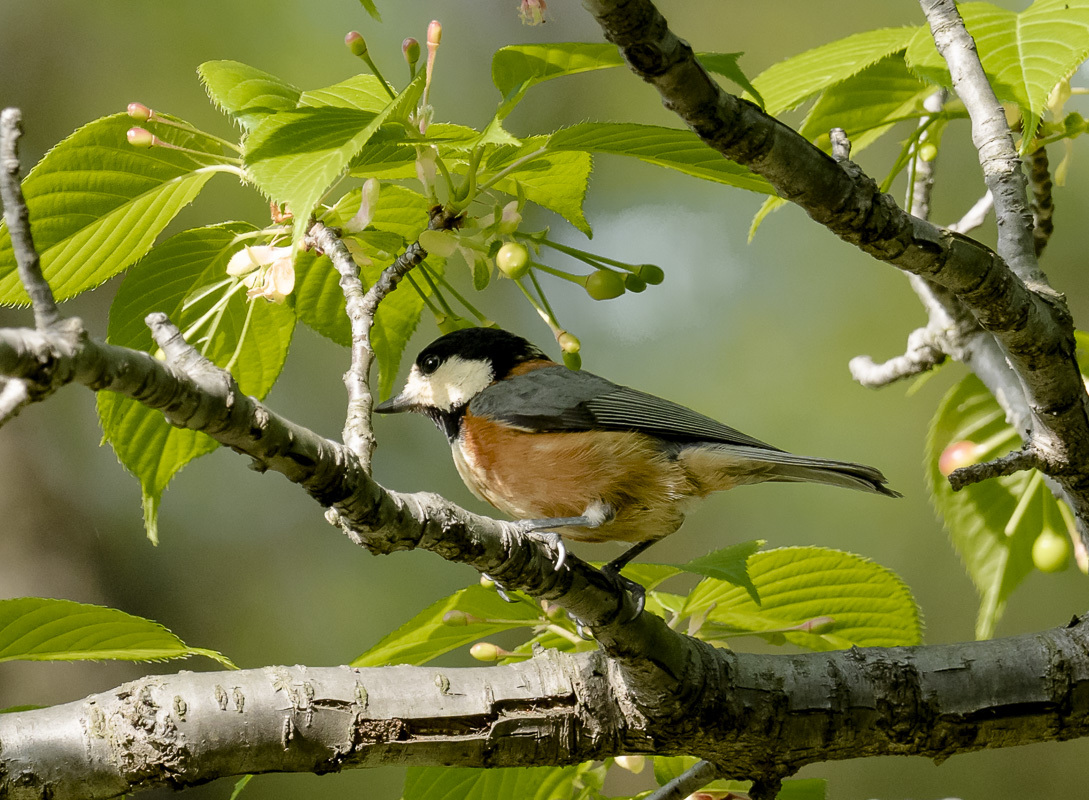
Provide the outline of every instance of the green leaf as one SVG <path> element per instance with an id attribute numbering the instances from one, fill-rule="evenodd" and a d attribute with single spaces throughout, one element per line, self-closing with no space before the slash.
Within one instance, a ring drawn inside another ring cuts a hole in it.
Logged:
<path id="1" fill-rule="evenodd" d="M 775 64 L 752 80 L 764 99 L 767 112 L 774 115 L 793 108 L 815 94 L 851 77 L 867 67 L 894 53 L 904 50 L 920 27 L 881 29 L 855 34 L 805 52 Z"/>
<path id="2" fill-rule="evenodd" d="M 373 0 L 360 0 L 360 2 L 366 12 L 374 19 L 379 22 L 381 22 L 381 17 Z"/>
<path id="3" fill-rule="evenodd" d="M 236 782 L 229 800 L 237 800 L 254 776 L 250 774 L 245 775 Z"/>
<path id="4" fill-rule="evenodd" d="M 204 62 L 198 69 L 198 74 L 210 99 L 214 104 L 242 126 L 244 130 L 250 131 L 265 118 L 275 113 L 295 108 L 300 96 L 300 90 L 271 74 L 239 62 L 226 60 Z"/>
<path id="5" fill-rule="evenodd" d="M 737 52 L 733 53 L 698 53 L 698 60 L 710 71 L 728 78 L 748 92 L 763 109 L 764 103 L 763 98 L 738 65 L 738 60 L 744 53 Z"/>
<path id="6" fill-rule="evenodd" d="M 547 44 L 515 45 L 501 48 L 494 55 L 492 61 L 492 81 L 504 97 L 497 115 L 501 120 L 513 109 L 532 86 L 553 78 L 606 68 L 621 66 L 623 62 L 615 45 L 596 43 L 551 43 Z"/>
<path id="7" fill-rule="evenodd" d="M 589 238 L 593 235 L 582 208 L 592 167 L 590 154 L 579 151 L 546 151 L 547 136 L 525 138 L 521 147 L 501 147 L 496 149 L 487 160 L 486 171 L 492 174 L 509 167 L 524 158 L 525 162 L 495 184 L 496 188 L 513 196 L 519 196 L 519 186 L 525 198 L 562 216 Z"/>
<path id="8" fill-rule="evenodd" d="M 755 237 L 757 230 L 766 218 L 772 213 L 788 205 L 789 201 L 780 197 L 774 195 L 765 199 L 761 206 L 755 214 L 750 224 L 747 240 L 750 244 Z"/>
<path id="9" fill-rule="evenodd" d="M 154 661 L 203 655 L 231 668 L 235 667 L 226 657 L 214 651 L 189 647 L 171 632 L 157 623 L 110 608 L 57 599 L 26 597 L 0 600 L 0 662 L 16 660 L 47 661 L 103 660 Z"/>
<path id="10" fill-rule="evenodd" d="M 1016 101 L 1027 121 L 1026 130 L 1035 130 L 1036 123 L 1043 112 L 1047 96 L 1058 82 L 1070 76 L 1089 54 L 1089 0 L 1038 0 L 1019 14 L 987 3 L 966 3 L 957 5 L 968 30 L 975 40 L 979 55 L 999 100 Z M 908 65 L 926 79 L 950 88 L 952 84 L 947 67 L 935 48 L 928 29 L 922 29 L 912 40 L 906 52 Z"/>
<path id="11" fill-rule="evenodd" d="M 217 168 L 205 166 L 214 162 L 221 145 L 201 136 L 164 125 L 147 125 L 163 140 L 210 154 L 206 157 L 160 147 L 140 149 L 127 144 L 126 132 L 134 122 L 124 113 L 89 122 L 55 147 L 31 171 L 22 185 L 32 222 L 32 233 L 41 258 L 43 272 L 58 300 L 64 300 L 96 286 L 130 266 L 148 250 L 157 236 L 183 207 L 193 200 Z M 13 250 L 6 225 L 0 224 L 0 305 L 29 303 L 17 274 Z"/>
<path id="12" fill-rule="evenodd" d="M 210 309 L 213 303 L 224 295 L 223 288 L 183 309 L 186 300 L 201 289 L 227 278 L 225 269 L 228 259 L 243 246 L 235 241 L 237 236 L 255 230 L 247 223 L 228 223 L 180 232 L 157 247 L 125 276 L 111 307 L 107 338 L 110 343 L 151 352 L 156 349 L 143 320 L 150 311 L 164 311 L 183 332 Z M 123 396 L 103 391 L 95 397 L 105 440 L 110 443 L 122 464 L 141 481 L 148 538 L 156 541 L 156 517 L 161 495 L 174 475 L 188 462 L 215 449 L 218 445 L 204 433 L 172 427 L 161 414 Z M 203 327 L 188 340 L 219 366 L 225 366 L 238 351 L 232 371 L 243 392 L 263 399 L 281 372 L 295 324 L 292 309 L 259 299 L 247 302 L 244 291 L 239 291 L 227 302 L 217 329 L 208 342 L 201 341 L 210 328 Z M 242 329 L 247 333 L 239 346 Z"/>
<path id="13" fill-rule="evenodd" d="M 532 600 L 513 603 L 504 602 L 495 590 L 476 585 L 461 590 L 429 606 L 350 663 L 354 667 L 384 666 L 394 664 L 420 665 L 454 649 L 502 631 L 520 627 L 533 627 L 541 622 L 542 613 Z M 443 622 L 443 616 L 452 611 L 461 611 L 481 620 L 463 625 L 449 625 Z"/>
<path id="14" fill-rule="evenodd" d="M 423 87 L 423 72 L 398 97 L 380 112 L 328 105 L 300 108 L 276 114 L 263 120 L 246 140 L 245 159 L 250 173 L 260 188 L 277 201 L 286 202 L 298 220 L 306 220 L 319 200 L 383 123 L 404 114 L 417 102 Z M 294 237 L 297 243 L 305 233 L 306 225 L 295 225 Z"/>
<path id="15" fill-rule="evenodd" d="M 390 97 L 380 81 L 376 76 L 368 74 L 360 74 L 328 87 L 303 92 L 298 101 L 299 107 L 332 107 L 368 111 L 375 113 L 382 112 L 390 103 Z"/>
<path id="16" fill-rule="evenodd" d="M 523 800 L 586 800 L 601 788 L 605 767 L 590 762 L 568 767 L 507 768 L 490 769 L 429 767 L 409 767 L 406 776 L 403 800 Z"/>
<path id="17" fill-rule="evenodd" d="M 414 241 L 428 223 L 428 200 L 420 194 L 397 185 L 383 185 L 370 229 L 348 237 L 349 246 L 356 248 L 372 262 L 363 267 L 361 276 L 366 286 L 373 285 L 382 272 L 404 249 L 405 241 Z M 328 258 L 315 256 L 311 253 L 300 253 L 296 261 L 295 310 L 302 322 L 338 344 L 350 346 L 351 335 L 338 275 Z M 384 399 L 392 393 L 403 352 L 417 325 L 425 303 L 410 281 L 405 280 L 380 304 L 372 331 L 372 342 L 379 365 L 378 394 Z M 325 218 L 326 223 L 335 227 L 342 225 L 355 214 L 360 202 L 360 190 L 356 189 L 344 196 Z M 425 260 L 430 269 L 441 274 L 444 269 L 444 260 L 432 256 Z M 425 295 L 431 293 L 425 281 L 416 281 Z"/>
<path id="18" fill-rule="evenodd" d="M 781 788 L 776 797 L 777 800 L 826 800 L 827 781 L 823 779 L 789 779 L 783 781 Z M 661 786 L 680 776 L 695 765 L 699 759 L 688 756 L 654 756 L 653 763 L 655 780 Z M 747 781 L 715 780 L 702 789 L 712 792 L 737 792 L 746 793 L 751 786 L 751 782 Z"/>
<path id="19" fill-rule="evenodd" d="M 698 136 L 690 131 L 630 123 L 588 122 L 557 131 L 546 142 L 550 150 L 570 150 L 591 153 L 605 153 L 633 157 L 648 163 L 664 167 L 702 179 L 735 186 L 752 191 L 770 194 L 775 191 L 765 179 L 750 172 L 747 168 L 730 161 L 701 141 Z"/>
<path id="20" fill-rule="evenodd" d="M 27 705 L 18 705 L 0 709 L 0 714 L 7 713 L 16 713 L 26 711 L 36 710 L 47 707 L 45 706 L 29 704 Z"/>
<path id="21" fill-rule="evenodd" d="M 824 150 L 830 150 L 829 131 L 832 127 L 844 128 L 851 142 L 853 153 L 858 153 L 885 133 L 897 122 L 909 118 L 917 118 L 923 115 L 922 101 L 935 90 L 912 75 L 900 54 L 895 54 L 880 61 L 826 90 L 813 106 L 799 130 L 802 135 L 817 142 Z"/>
<path id="22" fill-rule="evenodd" d="M 962 458 L 953 458 L 950 467 L 994 459 L 1021 445 L 1015 430 L 1006 423 L 1003 411 L 983 384 L 971 374 L 950 389 L 936 411 L 927 439 L 927 480 L 933 502 L 948 530 L 952 543 L 981 597 L 975 632 L 978 640 L 991 637 L 1013 591 L 1033 569 L 1032 546 L 1045 528 L 1059 528 L 1061 535 L 1070 535 L 1066 525 L 1059 522 L 1065 515 L 1035 469 L 972 484 L 954 493 L 939 466 L 944 453 L 954 445 L 964 448 Z M 1089 343 L 1089 337 L 1080 331 L 1076 333 L 1081 357 Z"/>
<path id="23" fill-rule="evenodd" d="M 922 636 L 918 609 L 909 590 L 894 573 L 857 555 L 818 547 L 790 547 L 752 554 L 748 560 L 748 573 L 762 600 L 758 606 L 744 588 L 707 578 L 691 592 L 684 612 L 691 616 L 708 615 L 699 637 L 711 640 L 744 633 L 781 635 L 791 643 L 814 650 L 840 649 L 852 646 L 894 646 L 918 644 Z M 817 633 L 791 629 L 818 620 L 824 621 Z"/>
<path id="24" fill-rule="evenodd" d="M 676 565 L 679 569 L 729 583 L 745 589 L 753 601 L 759 605 L 760 601 L 759 594 L 748 573 L 747 565 L 748 559 L 766 543 L 762 540 L 752 540 L 718 550 L 683 564 Z"/>

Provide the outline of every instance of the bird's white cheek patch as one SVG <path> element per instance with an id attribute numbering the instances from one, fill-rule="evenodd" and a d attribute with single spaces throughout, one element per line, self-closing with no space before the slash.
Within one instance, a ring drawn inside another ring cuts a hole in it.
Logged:
<path id="1" fill-rule="evenodd" d="M 451 357 L 429 376 L 423 375 L 415 365 L 410 372 L 402 395 L 418 406 L 436 408 L 442 411 L 449 411 L 464 405 L 493 382 L 493 374 L 490 365 L 482 361 L 463 359 L 455 355 Z"/>

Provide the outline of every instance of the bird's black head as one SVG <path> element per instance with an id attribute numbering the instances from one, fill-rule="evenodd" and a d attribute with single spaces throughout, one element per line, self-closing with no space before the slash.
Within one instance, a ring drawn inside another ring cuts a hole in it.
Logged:
<path id="1" fill-rule="evenodd" d="M 423 349 L 417 357 L 401 394 L 374 408 L 377 413 L 393 413 L 413 410 L 431 416 L 450 438 L 456 436 L 458 420 L 471 400 L 491 384 L 508 376 L 515 367 L 527 361 L 548 358 L 541 350 L 522 338 L 504 330 L 488 328 L 472 328 L 454 331 L 439 338 Z"/>

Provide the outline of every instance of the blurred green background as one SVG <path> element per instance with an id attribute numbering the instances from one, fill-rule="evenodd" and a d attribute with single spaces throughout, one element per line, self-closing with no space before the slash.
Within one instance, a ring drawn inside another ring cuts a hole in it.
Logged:
<path id="1" fill-rule="evenodd" d="M 917 593 L 931 644 L 971 638 L 976 597 L 927 501 L 922 468 L 924 435 L 939 397 L 964 371 L 950 364 L 910 398 L 902 385 L 870 392 L 851 382 L 846 362 L 862 352 L 881 360 L 902 352 L 906 335 L 925 318 L 903 275 L 844 244 L 791 207 L 768 218 L 752 245 L 745 243 L 750 220 L 763 198 L 620 159 L 599 158 L 586 205 L 596 253 L 664 266 L 668 280 L 644 293 L 598 304 L 567 285 L 548 284 L 561 319 L 582 338 L 585 368 L 686 404 L 791 451 L 875 464 L 906 497 L 899 501 L 814 486 L 770 485 L 714 497 L 693 514 L 681 532 L 653 549 L 650 558 L 677 563 L 731 542 L 762 537 L 770 547 L 813 543 L 861 553 L 899 573 Z M 143 537 L 138 487 L 99 440 L 92 396 L 72 387 L 0 430 L 0 597 L 35 595 L 102 603 L 161 621 L 192 645 L 220 649 L 242 666 L 346 663 L 415 611 L 476 579 L 474 571 L 421 552 L 376 558 L 356 548 L 323 521 L 320 509 L 276 475 L 257 476 L 234 453 L 219 451 L 184 470 L 164 498 L 157 549 Z M 27 131 L 21 149 L 26 167 L 81 124 L 139 101 L 226 136 L 231 125 L 206 102 L 194 70 L 205 59 L 237 59 L 309 89 L 343 80 L 361 67 L 341 43 L 347 30 L 360 28 L 388 77 L 403 81 L 402 37 L 423 37 L 429 19 L 441 18 L 445 32 L 432 96 L 437 119 L 479 126 L 488 121 L 499 97 L 489 80 L 490 54 L 504 44 L 540 41 L 599 41 L 600 31 L 578 3 L 553 0 L 547 25 L 527 28 L 518 22 L 517 2 L 379 1 L 383 25 L 368 18 L 354 0 L 183 0 L 179 2 L 4 0 L 0 4 L 0 104 L 22 107 Z M 938 767 L 922 759 L 877 759 L 809 767 L 802 776 L 827 776 L 833 798 L 1015 798 L 1081 794 L 1089 741 L 962 755 Z M 661 2 L 674 29 L 698 50 L 746 51 L 740 66 L 751 76 L 782 58 L 856 31 L 923 21 L 916 2 L 849 0 L 830 5 L 793 0 L 763 3 Z M 614 70 L 542 85 L 508 121 L 514 134 L 536 133 L 590 118 L 678 125 L 652 90 L 626 72 Z M 340 436 L 347 352 L 300 327 L 285 374 L 268 400 L 277 410 L 327 436 Z M 432 490 L 485 513 L 458 480 L 442 437 L 419 417 L 378 419 L 377 479 L 399 490 Z M 0 706 L 69 701 L 148 672 L 146 665 L 0 664 Z M 1084 244 L 1074 232 L 1087 211 L 1080 142 L 1070 185 L 1056 191 L 1056 233 L 1042 263 L 1057 288 L 1067 293 L 1076 321 L 1089 318 Z M 1033 575 L 1015 596 L 998 632 L 1005 636 L 1061 624 L 1086 608 L 1086 578 L 1072 569 L 1057 576 Z M 400 770 L 390 768 L 331 776 L 271 776 L 254 779 L 243 796 L 251 798 L 398 797 Z M 944 223 L 958 218 L 984 191 L 963 122 L 945 134 L 933 218 Z M 263 200 L 222 177 L 182 214 L 171 230 L 220 220 L 268 218 Z M 549 348 L 550 334 L 506 281 L 489 290 L 482 306 L 495 320 Z M 67 306 L 102 334 L 114 281 Z M 862 167 L 883 178 L 898 145 L 892 141 L 861 153 Z M 540 216 L 560 240 L 585 243 L 565 222 Z M 232 784 L 222 782 L 190 792 L 194 798 L 228 798 Z M 29 324 L 29 312 L 0 309 L 0 325 Z M 426 318 L 410 348 L 413 353 L 438 333 Z M 212 663 L 152 665 L 152 670 L 212 669 Z M 577 549 L 592 558 L 611 558 L 617 551 L 603 546 Z M 619 792 L 647 788 L 645 777 L 608 787 Z M 993 240 L 993 219 L 978 236 Z"/>

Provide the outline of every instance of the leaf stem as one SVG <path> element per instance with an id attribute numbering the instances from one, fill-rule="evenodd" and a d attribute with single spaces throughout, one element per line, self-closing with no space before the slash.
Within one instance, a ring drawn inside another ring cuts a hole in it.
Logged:
<path id="1" fill-rule="evenodd" d="M 541 156 L 547 151 L 547 147 L 542 147 L 518 159 L 498 172 L 493 176 L 478 187 L 477 194 L 478 195 L 488 190 L 498 182 L 529 162 Z M 462 206 L 457 209 L 461 210 Z"/>

